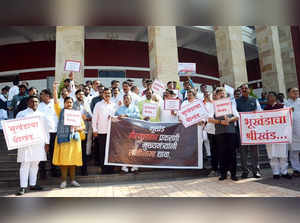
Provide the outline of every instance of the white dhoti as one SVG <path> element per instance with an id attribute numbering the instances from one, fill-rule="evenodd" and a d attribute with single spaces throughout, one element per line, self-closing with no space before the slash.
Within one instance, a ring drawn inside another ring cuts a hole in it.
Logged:
<path id="1" fill-rule="evenodd" d="M 210 145 L 207 133 L 207 131 L 203 130 L 203 140 L 205 147 L 207 156 L 211 156 Z"/>
<path id="2" fill-rule="evenodd" d="M 273 172 L 273 175 L 281 175 L 279 174 L 286 175 L 288 172 L 288 162 L 287 158 L 288 156 L 288 152 L 287 145 L 285 144 L 269 144 L 267 145 L 266 145 L 268 156 L 270 160 L 270 164 Z"/>
<path id="3" fill-rule="evenodd" d="M 29 185 L 31 186 L 35 186 L 37 181 L 37 175 L 39 167 L 39 161 L 34 161 L 32 162 L 22 162 L 20 168 L 20 187 L 24 188 L 28 187 L 28 178 L 29 180 Z"/>
<path id="4" fill-rule="evenodd" d="M 29 179 L 30 186 L 35 186 L 36 184 L 38 170 L 39 166 L 38 166 L 40 161 L 46 161 L 47 159 L 46 153 L 45 150 L 45 144 L 49 144 L 49 138 L 50 140 L 48 125 L 44 114 L 38 111 L 33 111 L 32 109 L 28 108 L 26 110 L 22 111 L 17 114 L 17 118 L 29 117 L 34 116 L 41 116 L 42 120 L 44 123 L 45 138 L 40 143 L 21 148 L 18 149 L 17 158 L 17 163 L 21 163 L 20 170 L 20 186 L 23 187 L 27 187 L 28 185 L 28 177 Z"/>
<path id="5" fill-rule="evenodd" d="M 300 172 L 300 163 L 299 159 L 300 147 L 300 112 L 298 111 L 299 112 L 294 112 L 293 117 L 293 131 L 292 140 L 290 157 L 291 163 L 293 170 L 295 170 Z"/>
<path id="6" fill-rule="evenodd" d="M 293 127 L 292 138 L 291 151 L 296 151 L 300 152 L 300 112 L 299 112 L 293 114 Z"/>
<path id="7" fill-rule="evenodd" d="M 86 155 L 91 155 L 92 151 L 91 149 L 92 147 L 92 140 L 93 132 L 91 122 L 89 122 L 88 129 L 87 139 L 86 150 Z"/>
<path id="8" fill-rule="evenodd" d="M 294 170 L 300 172 L 300 166 L 299 155 L 300 151 L 295 151 L 291 150 L 290 153 L 290 157 L 291 165 L 293 169 Z"/>
<path id="9" fill-rule="evenodd" d="M 34 145 L 29 147 L 18 149 L 18 154 L 17 161 L 21 163 L 20 168 L 20 187 L 26 188 L 28 185 L 28 178 L 29 180 L 29 184 L 30 186 L 34 186 L 36 185 L 38 169 L 39 169 L 39 162 L 42 161 L 46 161 L 46 154 L 44 148 L 44 144 L 40 144 L 38 145 Z"/>
<path id="10" fill-rule="evenodd" d="M 198 162 L 199 166 L 202 166 L 203 164 L 203 127 L 199 125 L 197 127 L 198 144 Z"/>
<path id="11" fill-rule="evenodd" d="M 300 163 L 299 159 L 300 147 L 300 99 L 298 99 L 295 101 L 289 100 L 290 105 L 287 107 L 292 107 L 294 108 L 293 117 L 293 124 L 292 139 L 292 143 L 290 146 L 290 159 L 293 170 L 299 171 L 300 173 Z"/>

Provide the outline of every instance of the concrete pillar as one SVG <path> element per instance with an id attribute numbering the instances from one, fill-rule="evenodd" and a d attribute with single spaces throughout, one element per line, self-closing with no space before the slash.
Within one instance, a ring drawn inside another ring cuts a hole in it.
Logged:
<path id="1" fill-rule="evenodd" d="M 258 48 L 260 67 L 262 79 L 262 83 L 264 91 L 268 92 L 269 91 L 273 91 L 277 92 L 286 93 L 286 90 L 283 69 L 283 64 L 281 56 L 281 51 L 279 39 L 278 26 L 256 26 L 256 40 Z"/>
<path id="2" fill-rule="evenodd" d="M 246 65 L 245 53 L 243 44 L 241 26 L 216 26 L 215 29 L 215 34 L 217 54 L 218 64 L 219 68 L 220 80 L 221 84 L 226 84 L 234 88 L 238 87 L 242 84 L 248 82 L 248 79 Z"/>
<path id="3" fill-rule="evenodd" d="M 55 77 L 53 76 L 48 76 L 47 79 L 47 89 L 50 89 L 52 91 L 53 84 L 55 80 Z"/>
<path id="4" fill-rule="evenodd" d="M 298 81 L 296 65 L 295 57 L 294 48 L 291 31 L 291 27 L 289 26 L 278 26 L 279 34 L 279 39 L 280 43 L 282 60 L 284 76 L 285 81 L 286 89 L 294 87 L 299 87 L 298 85 Z"/>
<path id="5" fill-rule="evenodd" d="M 55 81 L 60 82 L 68 76 L 69 72 L 64 71 L 65 60 L 77 60 L 81 61 L 81 69 L 80 73 L 74 71 L 74 77 L 75 83 L 84 83 L 84 72 L 83 68 L 84 64 L 84 46 L 85 32 L 84 26 L 56 26 L 56 55 Z"/>
<path id="6" fill-rule="evenodd" d="M 176 27 L 174 26 L 148 26 L 148 37 L 149 53 L 150 75 L 151 79 L 158 79 L 166 84 L 170 80 L 179 82 L 178 69 L 178 52 L 177 48 Z"/>

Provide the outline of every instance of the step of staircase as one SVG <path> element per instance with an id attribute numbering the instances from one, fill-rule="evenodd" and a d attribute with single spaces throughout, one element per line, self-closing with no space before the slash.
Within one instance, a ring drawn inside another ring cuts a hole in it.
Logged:
<path id="1" fill-rule="evenodd" d="M 132 182 L 148 180 L 171 179 L 185 178 L 196 177 L 200 177 L 207 176 L 210 171 L 205 169 L 200 170 L 168 170 L 150 171 L 140 172 L 136 174 L 133 173 L 121 174 L 120 173 L 101 175 L 100 174 L 96 175 L 95 174 L 87 176 L 75 176 L 79 183 L 105 183 L 128 182 Z M 0 188 L 13 187 L 19 187 L 19 177 L 12 177 L 7 177 L 5 182 L 0 182 Z M 45 186 L 49 186 L 58 185 L 62 182 L 60 178 L 49 177 L 48 179 L 44 180 L 39 180 L 39 185 Z"/>
<path id="2" fill-rule="evenodd" d="M 140 173 L 136 175 L 132 174 L 121 174 L 101 175 L 100 172 L 101 171 L 99 167 L 94 166 L 92 161 L 88 166 L 88 170 L 89 176 L 78 176 L 78 180 L 82 182 L 89 183 L 116 182 L 141 180 L 150 179 L 166 179 L 175 177 L 179 178 L 193 176 L 199 176 L 203 175 L 208 174 L 207 170 L 181 170 L 143 169 Z M 17 158 L 17 150 L 11 150 L 13 151 L 0 152 L 0 187 L 10 186 L 14 186 L 19 185 L 19 166 L 20 164 L 16 162 Z M 259 153 L 259 161 L 261 168 L 269 168 L 269 162 L 266 150 L 265 148 L 260 148 Z M 59 178 L 54 178 L 50 177 L 46 180 L 39 181 L 44 185 L 54 185 L 59 184 L 60 180 Z M 237 171 L 241 170 L 240 165 L 240 155 L 241 154 L 237 153 Z M 210 165 L 209 161 L 204 161 L 204 165 L 206 169 L 210 169 Z M 50 175 L 49 161 L 46 165 L 46 170 L 49 177 Z M 249 155 L 248 163 L 249 167 L 251 164 L 251 158 Z M 116 172 L 119 172 L 120 167 L 116 167 Z M 77 172 L 80 173 L 79 168 L 77 168 Z"/>

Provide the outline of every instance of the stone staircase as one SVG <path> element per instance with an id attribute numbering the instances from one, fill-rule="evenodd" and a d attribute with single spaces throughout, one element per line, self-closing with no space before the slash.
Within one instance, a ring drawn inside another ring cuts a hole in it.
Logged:
<path id="1" fill-rule="evenodd" d="M 115 167 L 115 174 L 104 175 L 100 174 L 101 170 L 98 166 L 93 166 L 93 162 L 91 161 L 88 166 L 88 176 L 83 176 L 77 175 L 77 178 L 80 183 L 105 183 L 122 182 L 139 181 L 144 180 L 173 179 L 177 178 L 190 177 L 201 176 L 210 174 L 208 170 L 177 170 L 155 169 L 140 169 L 140 172 L 137 174 L 128 173 L 130 174 L 120 174 L 120 167 Z M 0 152 L 0 188 L 17 187 L 19 186 L 19 165 L 16 161 L 17 159 L 17 155 L 16 150 L 6 152 Z M 47 163 L 46 168 L 47 174 L 48 176 L 46 180 L 39 180 L 39 185 L 60 185 L 60 178 L 50 177 L 50 172 L 49 163 Z"/>
<path id="2" fill-rule="evenodd" d="M 100 174 L 100 167 L 93 166 L 93 162 L 89 162 L 88 169 L 89 176 L 78 176 L 77 178 L 79 182 L 84 183 L 103 183 L 124 182 L 146 180 L 150 180 L 191 177 L 204 176 L 209 174 L 210 165 L 208 161 L 203 161 L 206 169 L 200 170 L 188 170 L 154 169 L 140 169 L 139 174 L 119 174 L 120 167 L 116 167 L 115 170 L 116 174 L 104 175 Z M 14 187 L 18 187 L 19 183 L 19 165 L 16 161 L 17 157 L 17 150 L 7 151 L 3 151 L 3 148 L 1 153 L 0 151 L 0 188 Z M 46 170 L 48 171 L 48 178 L 45 180 L 39 180 L 39 184 L 44 185 L 59 185 L 61 179 L 57 178 L 50 177 L 49 168 L 49 162 L 46 166 Z M 269 165 L 266 151 L 264 147 L 260 147 L 260 157 L 259 155 L 260 164 L 262 168 L 269 168 Z M 238 163 L 238 169 L 240 169 L 239 153 L 237 153 Z M 250 165 L 250 158 L 249 163 Z"/>

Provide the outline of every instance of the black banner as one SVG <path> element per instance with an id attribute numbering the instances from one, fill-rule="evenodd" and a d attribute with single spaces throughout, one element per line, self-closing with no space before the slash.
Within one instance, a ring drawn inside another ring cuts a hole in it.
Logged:
<path id="1" fill-rule="evenodd" d="M 132 119 L 125 118 L 123 119 L 113 118 L 111 122 L 109 134 L 108 133 L 107 138 L 105 164 L 109 165 L 124 166 L 149 167 L 152 168 L 169 168 L 192 169 L 199 169 L 203 167 L 202 155 L 202 151 L 198 152 L 197 126 L 196 125 L 186 128 L 181 124 L 173 123 L 155 123 Z"/>

